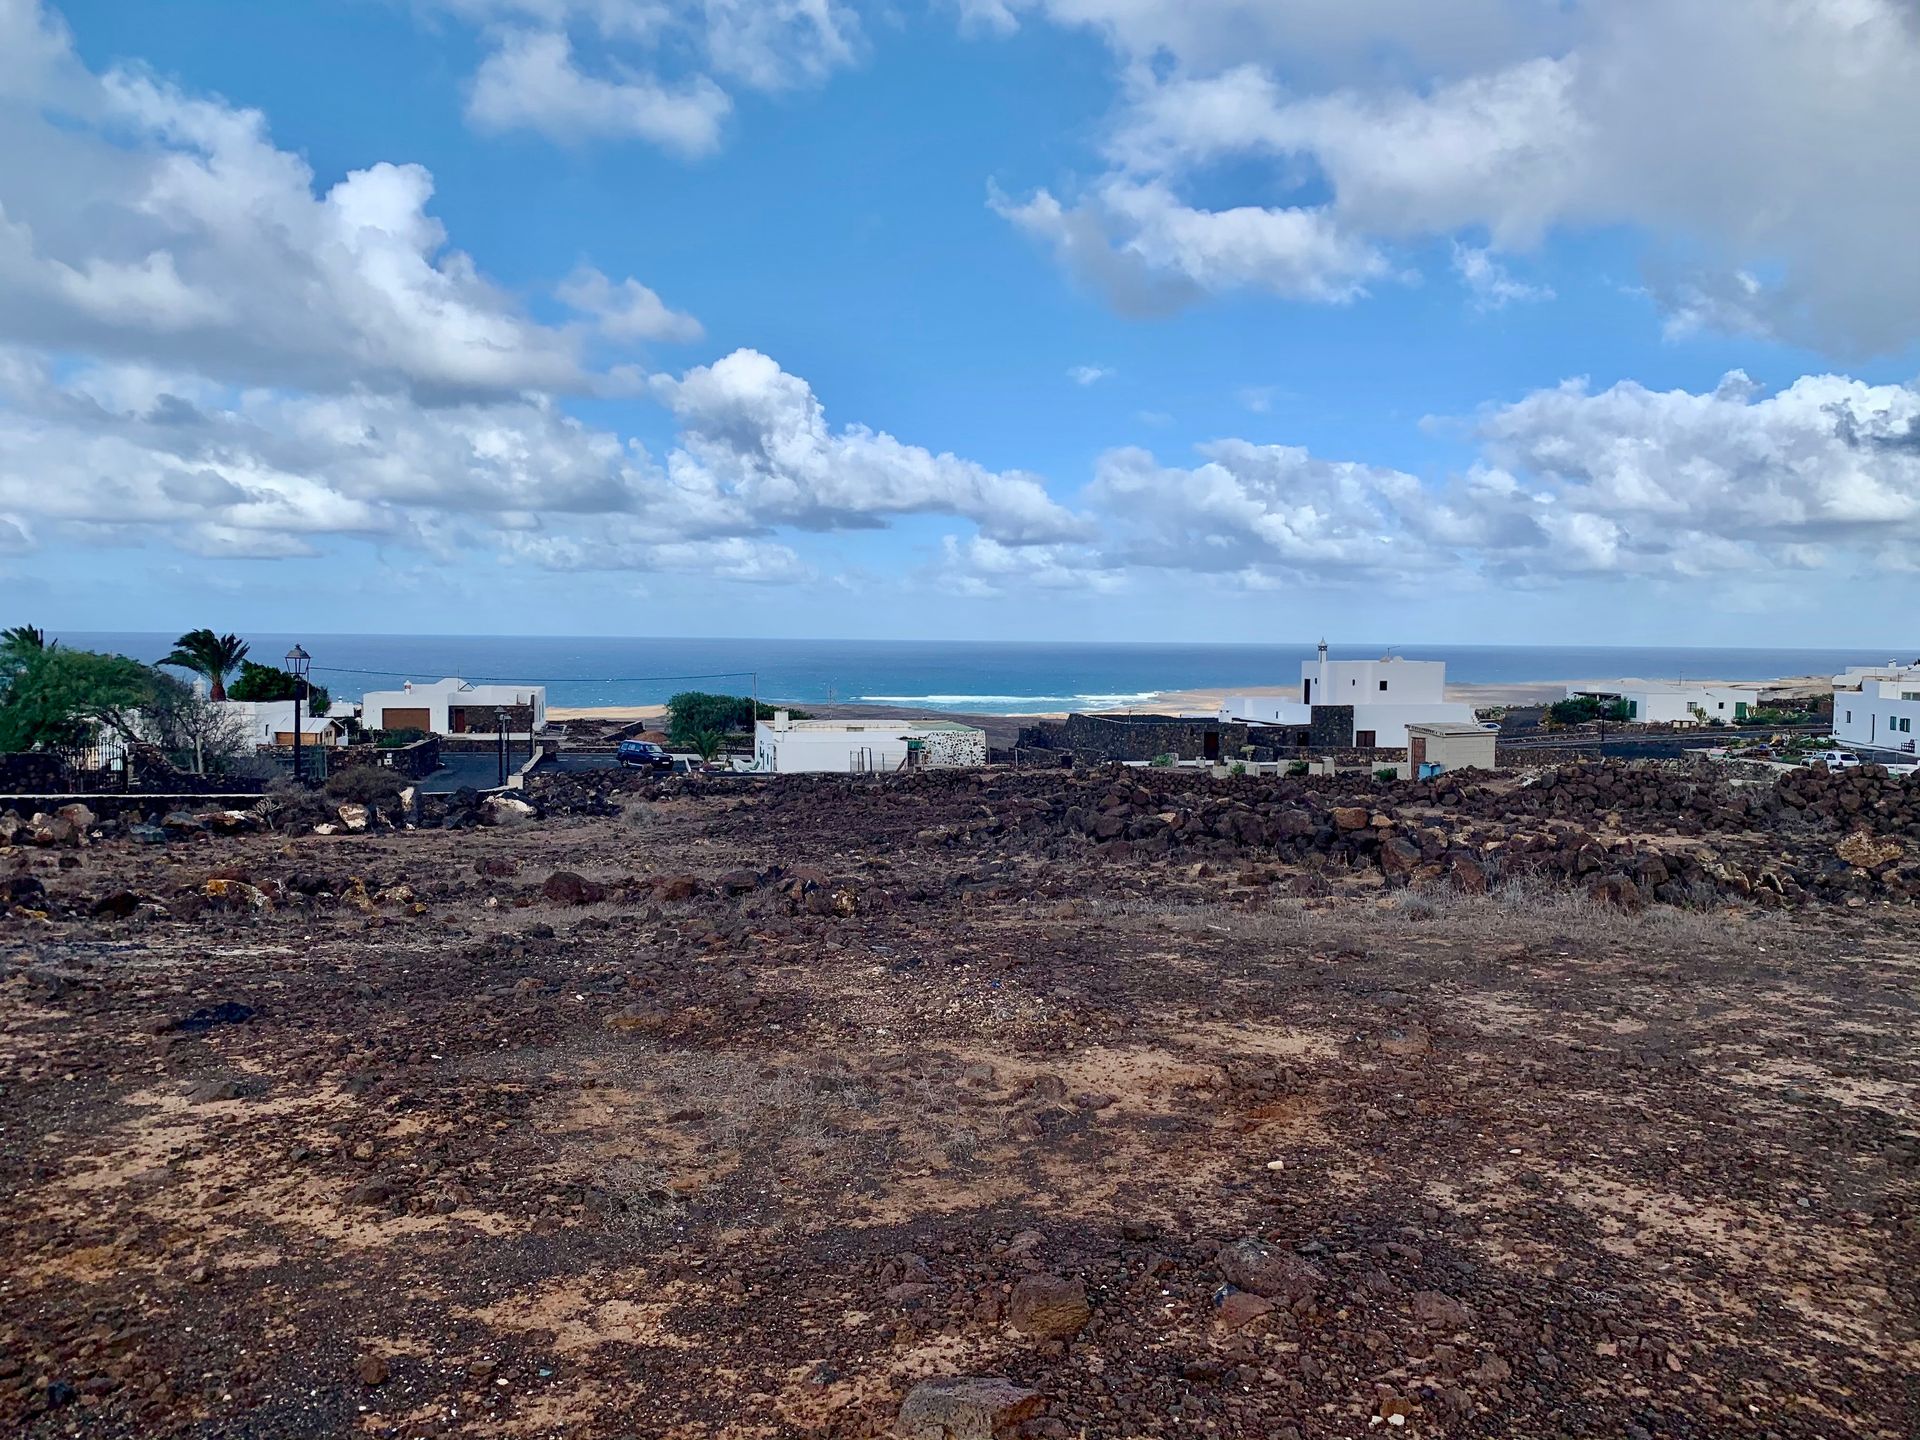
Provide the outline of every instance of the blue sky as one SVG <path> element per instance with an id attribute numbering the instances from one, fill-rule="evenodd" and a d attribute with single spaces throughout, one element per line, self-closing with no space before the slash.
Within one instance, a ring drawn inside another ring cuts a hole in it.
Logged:
<path id="1" fill-rule="evenodd" d="M 1575 3 L 1298 0 L 351 0 L 330 4 L 0 2 L 0 578 L 21 620 L 59 627 L 1251 640 L 1348 633 L 1408 642 L 1895 643 L 1915 588 L 1911 546 L 1920 512 L 1920 187 L 1897 182 L 1920 117 L 1920 34 L 1895 0 Z"/>

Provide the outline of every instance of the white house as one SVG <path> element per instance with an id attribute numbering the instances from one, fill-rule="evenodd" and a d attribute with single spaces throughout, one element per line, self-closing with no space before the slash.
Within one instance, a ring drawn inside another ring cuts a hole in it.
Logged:
<path id="1" fill-rule="evenodd" d="M 215 709 L 242 727 L 248 744 L 259 746 L 290 746 L 293 742 L 293 701 L 225 701 L 215 702 Z M 333 717 L 309 715 L 304 704 L 300 710 L 301 745 L 336 746 L 347 744 L 346 727 Z"/>
<path id="2" fill-rule="evenodd" d="M 909 719 L 843 719 L 793 720 L 787 711 L 776 711 L 773 719 L 755 724 L 755 769 L 762 773 L 883 773 L 919 768 L 956 768 L 982 766 L 987 762 L 986 736 L 983 730 L 950 722 Z"/>
<path id="3" fill-rule="evenodd" d="M 1414 723 L 1474 723 L 1473 707 L 1445 700 L 1445 661 L 1410 661 L 1393 656 L 1374 660 L 1331 660 L 1324 641 L 1315 660 L 1301 662 L 1301 696 L 1225 696 L 1219 711 L 1220 720 L 1314 729 L 1316 744 L 1376 748 L 1402 748 L 1408 744 L 1407 725 Z"/>
<path id="4" fill-rule="evenodd" d="M 1700 724 L 1716 719 L 1732 724 L 1746 719 L 1750 710 L 1760 707 L 1760 688 L 1756 686 L 1620 679 L 1582 682 L 1567 686 L 1568 699 L 1588 697 L 1607 702 L 1624 701 L 1628 707 L 1628 719 L 1638 723 Z"/>
<path id="5" fill-rule="evenodd" d="M 1854 667 L 1833 678 L 1833 736 L 1850 749 L 1887 752 L 1889 757 L 1916 755 L 1916 740 L 1920 740 L 1920 664 L 1903 665 L 1893 662 L 1881 667 Z"/>
<path id="6" fill-rule="evenodd" d="M 367 728 L 388 730 L 415 729 L 438 735 L 497 735 L 500 731 L 498 716 L 502 709 L 509 711 L 509 737 L 528 738 L 528 719 L 534 732 L 546 725 L 546 689 L 538 685 L 474 684 L 454 677 L 427 684 L 406 683 L 400 690 L 368 692 L 363 699 L 362 722 Z"/>

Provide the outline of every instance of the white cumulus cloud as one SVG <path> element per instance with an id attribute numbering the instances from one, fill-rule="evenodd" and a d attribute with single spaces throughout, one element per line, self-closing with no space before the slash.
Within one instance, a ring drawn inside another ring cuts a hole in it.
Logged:
<path id="1" fill-rule="evenodd" d="M 1251 284 L 1294 298 L 1344 300 L 1394 267 L 1357 261 L 1435 238 L 1489 237 L 1462 272 L 1481 300 L 1524 299 L 1490 267 L 1561 232 L 1627 227 L 1646 239 L 1649 288 L 1682 328 L 1708 326 L 1856 355 L 1894 351 L 1920 337 L 1920 188 L 1908 183 L 1910 136 L 1920 132 L 1920 22 L 1905 0 L 1623 0 L 1544 6 L 1501 1 L 1439 7 L 1393 1 L 1275 5 L 1239 0 L 1008 0 L 998 8 L 1008 22 L 1031 16 L 1096 30 L 1115 51 L 1122 103 L 1107 147 L 1112 170 L 1087 185 L 1089 200 L 1048 210 L 1049 195 L 1003 211 L 1132 309 L 1144 293 L 1165 304 Z M 1220 163 L 1260 164 L 1272 178 L 1264 203 L 1209 210 L 1186 198 L 1198 179 Z M 1134 194 L 1163 217 L 1161 237 L 1109 197 Z M 1276 215 L 1319 242 L 1273 238 Z M 1212 231 L 1234 235 L 1232 247 L 1181 242 Z M 1274 252 L 1319 258 L 1282 264 L 1273 284 Z"/>
<path id="2" fill-rule="evenodd" d="M 467 114 L 474 126 L 490 132 L 524 128 L 567 143 L 600 138 L 642 140 L 691 159 L 716 150 L 733 103 L 731 88 L 770 92 L 818 82 L 860 58 L 863 35 L 856 10 L 838 0 L 422 0 L 474 23 L 491 39 L 492 49 L 474 77 Z"/>
<path id="3" fill-rule="evenodd" d="M 858 424 L 834 430 L 810 386 L 758 351 L 741 350 L 678 377 L 657 376 L 653 390 L 680 422 L 679 445 L 667 462 L 673 486 L 704 511 L 815 530 L 871 528 L 893 514 L 938 513 L 968 517 L 990 538 L 1010 543 L 1039 543 L 1079 535 L 1085 525 L 1052 499 L 1037 476 L 996 472 L 951 454 L 937 454 Z"/>

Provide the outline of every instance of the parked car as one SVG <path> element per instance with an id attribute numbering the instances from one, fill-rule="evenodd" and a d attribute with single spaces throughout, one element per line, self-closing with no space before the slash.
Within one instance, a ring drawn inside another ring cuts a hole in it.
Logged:
<path id="1" fill-rule="evenodd" d="M 636 740 L 624 740 L 618 745 L 616 758 L 619 765 L 624 768 L 640 768 L 656 774 L 671 774 L 675 768 L 673 757 L 661 746 L 655 742 Z"/>
<path id="2" fill-rule="evenodd" d="M 1812 761 L 1824 762 L 1830 770 L 1835 770 L 1859 766 L 1862 762 L 1853 752 L 1835 749 L 1817 752 L 1811 757 Z"/>

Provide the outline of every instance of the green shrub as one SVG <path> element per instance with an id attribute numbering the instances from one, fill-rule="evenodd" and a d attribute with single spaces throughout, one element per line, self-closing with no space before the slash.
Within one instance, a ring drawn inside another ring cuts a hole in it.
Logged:
<path id="1" fill-rule="evenodd" d="M 1302 777 L 1308 775 L 1311 767 L 1305 759 L 1299 759 L 1290 763 L 1285 773 L 1291 777 Z"/>
<path id="2" fill-rule="evenodd" d="M 1166 768 L 1173 767 L 1177 761 L 1173 753 L 1164 753 L 1154 756 L 1149 763 L 1151 767 L 1160 768 Z"/>
<path id="3" fill-rule="evenodd" d="M 417 743 L 429 737 L 426 731 L 412 727 L 404 727 L 396 729 L 377 731 L 376 745 L 380 748 L 390 749 L 398 748 Z"/>
<path id="4" fill-rule="evenodd" d="M 1548 707 L 1548 713 L 1555 722 L 1562 725 L 1574 725 L 1600 720 L 1624 723 L 1632 720 L 1632 708 L 1630 702 L 1623 700 L 1604 701 L 1592 696 L 1579 696 L 1556 702 Z"/>
<path id="5" fill-rule="evenodd" d="M 757 719 L 770 720 L 777 714 L 775 705 L 761 701 L 756 708 L 751 697 L 727 695 L 708 692 L 679 692 L 666 702 L 669 714 L 667 732 L 673 744 L 698 749 L 702 741 L 697 737 L 745 732 Z M 787 710 L 790 718 L 800 720 L 812 718 L 808 711 L 781 706 Z"/>
<path id="6" fill-rule="evenodd" d="M 285 670 L 242 659 L 238 678 L 227 689 L 228 699 L 258 702 L 274 702 L 292 700 L 299 692 L 299 678 Z M 309 682 L 306 687 L 305 706 L 306 713 L 313 716 L 324 716 L 330 708 L 330 696 L 325 687 Z"/>
<path id="7" fill-rule="evenodd" d="M 1375 779 L 1382 781 L 1393 781 L 1399 779 L 1399 773 L 1397 767 L 1381 767 L 1375 769 L 1373 773 Z"/>
<path id="8" fill-rule="evenodd" d="M 1247 774 L 1247 766 L 1245 762 L 1237 761 L 1230 766 L 1230 774 L 1234 776 L 1243 776 Z"/>

